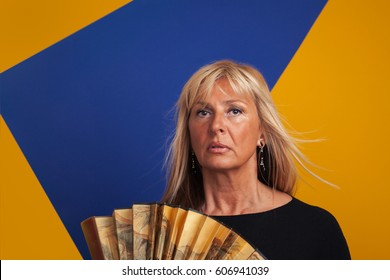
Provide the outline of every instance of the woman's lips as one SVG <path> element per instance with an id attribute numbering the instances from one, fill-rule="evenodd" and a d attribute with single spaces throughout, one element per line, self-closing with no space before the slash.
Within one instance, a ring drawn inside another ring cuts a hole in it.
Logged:
<path id="1" fill-rule="evenodd" d="M 227 146 L 221 143 L 216 142 L 212 142 L 208 147 L 208 152 L 218 154 L 224 153 L 230 150 L 231 149 Z"/>

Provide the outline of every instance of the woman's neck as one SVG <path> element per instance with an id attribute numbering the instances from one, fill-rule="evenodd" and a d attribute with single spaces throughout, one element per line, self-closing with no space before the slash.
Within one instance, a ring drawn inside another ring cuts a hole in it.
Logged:
<path id="1" fill-rule="evenodd" d="M 242 172 L 234 170 L 230 170 L 225 172 L 219 172 L 203 170 L 203 178 L 205 197 L 205 204 L 203 205 L 202 212 L 211 215 L 232 215 L 257 212 L 261 210 L 265 200 L 266 202 L 272 194 L 272 190 L 258 181 L 256 172 Z"/>
<path id="2" fill-rule="evenodd" d="M 288 194 L 274 189 L 261 183 L 257 178 L 257 173 L 233 171 L 221 172 L 202 170 L 205 198 L 205 202 L 200 211 L 206 214 L 217 216 L 235 215 L 253 213 L 258 213 L 270 210 L 286 204 L 291 201 L 292 197 Z"/>

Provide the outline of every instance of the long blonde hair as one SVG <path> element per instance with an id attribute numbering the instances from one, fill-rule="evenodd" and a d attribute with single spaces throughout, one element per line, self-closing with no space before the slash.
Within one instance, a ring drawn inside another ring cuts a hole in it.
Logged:
<path id="1" fill-rule="evenodd" d="M 167 153 L 166 161 L 168 176 L 168 184 L 161 201 L 191 208 L 198 209 L 203 205 L 204 201 L 203 181 L 201 172 L 193 173 L 190 137 L 188 125 L 188 119 L 193 105 L 200 100 L 204 100 L 210 93 L 217 80 L 226 79 L 236 94 L 245 94 L 250 96 L 256 105 L 266 144 L 265 149 L 266 173 L 260 167 L 260 161 L 258 165 L 258 179 L 267 185 L 275 189 L 289 194 L 293 193 L 297 175 L 295 161 L 303 165 L 305 158 L 296 146 L 296 140 L 287 133 L 279 117 L 265 80 L 261 73 L 252 66 L 241 64 L 228 60 L 223 60 L 212 63 L 201 68 L 188 80 L 183 89 L 176 105 L 176 132 Z"/>

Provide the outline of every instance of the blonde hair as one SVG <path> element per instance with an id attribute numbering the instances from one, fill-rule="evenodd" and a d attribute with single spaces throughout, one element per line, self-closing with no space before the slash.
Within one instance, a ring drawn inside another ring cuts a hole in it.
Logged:
<path id="1" fill-rule="evenodd" d="M 198 209 L 204 204 L 204 196 L 202 176 L 200 171 L 193 175 L 192 169 L 190 139 L 188 120 L 192 107 L 200 100 L 206 100 L 216 82 L 220 79 L 226 79 L 235 93 L 240 95 L 245 94 L 250 96 L 256 106 L 266 144 L 267 173 L 263 172 L 258 162 L 258 177 L 260 181 L 275 189 L 289 194 L 293 193 L 297 175 L 295 161 L 302 165 L 305 158 L 296 146 L 296 140 L 289 135 L 283 125 L 276 109 L 265 80 L 261 73 L 252 66 L 241 64 L 228 60 L 223 60 L 212 63 L 201 68 L 187 81 L 176 105 L 176 115 L 177 121 L 175 134 L 167 153 L 166 160 L 168 179 L 167 187 L 162 199 L 163 202 L 175 204 L 191 208 Z"/>

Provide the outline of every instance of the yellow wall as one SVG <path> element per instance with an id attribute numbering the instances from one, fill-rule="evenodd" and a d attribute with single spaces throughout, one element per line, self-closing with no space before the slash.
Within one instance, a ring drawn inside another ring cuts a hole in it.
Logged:
<path id="1" fill-rule="evenodd" d="M 81 1 L 73 0 L 58 0 L 54 1 L 40 0 L 3 0 L 0 5 L 0 73 L 19 63 L 64 38 L 130 2 L 132 0 L 85 0 Z"/>
<path id="2" fill-rule="evenodd" d="M 0 219 L 1 223 L 0 240 L 0 259 L 81 259 L 81 256 L 60 219 L 58 215 L 20 149 L 4 121 L 0 115 L 0 135 L 1 139 L 0 144 L 0 169 L 2 173 L 0 177 Z"/>
<path id="3" fill-rule="evenodd" d="M 329 187 L 305 176 L 310 181 L 311 186 L 301 184 L 297 196 L 305 201 L 322 206 L 330 211 L 338 218 L 348 241 L 353 259 L 390 259 L 390 202 L 390 184 L 387 177 L 390 157 L 390 135 L 389 131 L 390 111 L 390 69 L 390 2 L 385 0 L 379 1 L 363 1 L 331 0 L 327 4 L 300 48 L 273 90 L 274 97 L 281 112 L 296 130 L 303 132 L 313 131 L 303 138 L 327 138 L 323 143 L 304 144 L 304 153 L 315 163 L 328 170 L 312 169 L 323 177 L 338 185 L 340 190 Z"/>

